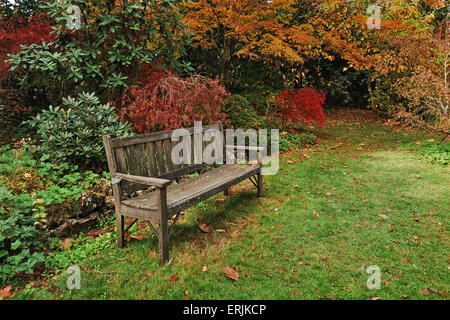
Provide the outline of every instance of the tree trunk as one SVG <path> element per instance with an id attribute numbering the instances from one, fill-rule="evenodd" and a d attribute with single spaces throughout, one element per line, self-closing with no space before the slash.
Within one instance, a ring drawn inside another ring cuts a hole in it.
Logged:
<path id="1" fill-rule="evenodd" d="M 367 79 L 367 87 L 369 95 L 369 106 L 371 102 L 373 97 L 373 91 L 371 81 L 371 74 L 372 73 L 368 72 Z"/>
<path id="2" fill-rule="evenodd" d="M 222 83 L 228 90 L 230 86 L 230 79 L 231 57 L 231 39 L 224 37 L 223 48 L 222 60 L 222 64 L 221 77 Z"/>

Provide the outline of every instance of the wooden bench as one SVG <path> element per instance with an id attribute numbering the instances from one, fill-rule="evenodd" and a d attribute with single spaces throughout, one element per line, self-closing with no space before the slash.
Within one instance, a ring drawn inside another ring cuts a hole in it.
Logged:
<path id="1" fill-rule="evenodd" d="M 212 196 L 221 192 L 228 196 L 228 189 L 242 181 L 249 178 L 257 189 L 258 197 L 262 197 L 263 189 L 259 152 L 262 148 L 254 148 L 244 147 L 247 151 L 256 149 L 258 153 L 258 161 L 252 165 L 244 164 L 224 164 L 206 172 L 194 178 L 186 179 L 186 175 L 205 169 L 208 165 L 202 160 L 194 159 L 194 151 L 192 146 L 191 164 L 175 164 L 171 158 L 172 149 L 179 141 L 171 142 L 172 131 L 161 132 L 121 138 L 112 138 L 108 135 L 103 137 L 112 183 L 116 215 L 117 233 L 117 242 L 119 247 L 124 247 L 124 235 L 138 219 L 144 219 L 159 240 L 160 264 L 167 262 L 169 258 L 169 238 L 180 213 L 184 210 Z M 219 121 L 216 125 L 204 126 L 200 135 L 191 128 L 186 129 L 194 146 L 194 138 L 202 138 L 204 132 L 209 129 L 219 130 L 223 138 L 223 128 Z M 124 230 L 124 216 L 135 218 L 133 223 Z M 134 197 L 126 197 L 136 191 L 148 189 Z M 243 149 L 228 145 L 226 149 Z M 152 223 L 159 224 L 158 232 Z M 173 221 L 169 228 L 168 222 L 171 217 Z"/>

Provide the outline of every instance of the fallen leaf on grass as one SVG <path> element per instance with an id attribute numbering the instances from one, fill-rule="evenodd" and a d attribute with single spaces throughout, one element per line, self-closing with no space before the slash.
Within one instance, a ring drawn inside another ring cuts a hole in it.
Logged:
<path id="1" fill-rule="evenodd" d="M 11 298 L 15 296 L 15 294 L 11 292 L 12 286 L 13 285 L 8 285 L 5 287 L 0 289 L 0 297 L 4 299 L 6 299 Z"/>
<path id="2" fill-rule="evenodd" d="M 100 235 L 104 234 L 105 230 L 101 230 L 97 231 L 92 231 L 87 233 L 87 236 L 98 237 Z"/>
<path id="3" fill-rule="evenodd" d="M 239 275 L 236 269 L 237 268 L 233 268 L 233 269 L 227 266 L 228 267 L 221 267 L 222 272 L 224 272 L 226 276 L 227 277 L 235 281 L 237 281 L 239 279 Z"/>
<path id="4" fill-rule="evenodd" d="M 335 145 L 328 148 L 328 149 L 333 150 L 331 149 L 335 149 L 342 145 L 344 143 L 339 143 Z"/>
<path id="5" fill-rule="evenodd" d="M 54 288 L 47 288 L 47 292 L 51 293 L 55 293 L 56 292 L 56 288 L 52 287 Z"/>
<path id="6" fill-rule="evenodd" d="M 365 264 L 363 264 L 354 272 L 360 272 L 364 270 L 365 266 Z"/>
<path id="7" fill-rule="evenodd" d="M 148 274 L 136 283 L 139 284 L 146 280 L 152 276 L 153 276 L 154 272 L 153 274 L 153 271 L 150 271 L 147 273 Z"/>
<path id="8" fill-rule="evenodd" d="M 423 293 L 425 295 L 429 295 L 429 290 L 426 288 L 422 290 L 421 293 Z"/>
<path id="9" fill-rule="evenodd" d="M 239 238 L 241 237 L 241 233 L 238 231 L 236 231 L 232 233 L 231 232 L 230 237 L 235 238 Z"/>
<path id="10" fill-rule="evenodd" d="M 143 240 L 144 238 L 144 236 L 133 235 L 129 235 L 130 238 L 132 239 L 139 240 Z"/>
<path id="11" fill-rule="evenodd" d="M 433 288 L 430 288 L 428 289 L 436 293 L 437 293 L 442 296 L 443 296 L 442 292 L 439 291 Z"/>
<path id="12" fill-rule="evenodd" d="M 199 227 L 203 232 L 207 233 L 210 233 L 211 231 L 211 225 L 207 225 L 206 223 L 201 223 L 200 225 L 199 223 Z"/>
<path id="13" fill-rule="evenodd" d="M 294 161 L 290 160 L 287 160 L 286 163 L 290 164 L 294 164 Z"/>
<path id="14" fill-rule="evenodd" d="M 388 219 L 388 216 L 387 216 L 383 214 L 378 214 L 378 216 L 384 219 Z"/>
<path id="15" fill-rule="evenodd" d="M 149 258 L 156 257 L 158 255 L 155 251 L 151 251 L 149 252 L 148 252 L 146 256 Z"/>
<path id="16" fill-rule="evenodd" d="M 87 233 L 88 236 L 97 237 L 100 235 L 102 235 L 108 232 L 114 231 L 112 230 L 115 228 L 111 228 L 109 229 L 103 229 L 96 231 L 92 231 Z"/>
<path id="17" fill-rule="evenodd" d="M 174 283 L 178 278 L 177 273 L 176 271 L 174 274 L 172 274 L 169 280 L 170 280 L 170 282 Z"/>
<path id="18" fill-rule="evenodd" d="M 62 241 L 61 242 L 60 246 L 58 247 L 65 249 L 67 249 L 71 247 L 72 245 L 72 240 L 71 238 L 67 238 Z"/>

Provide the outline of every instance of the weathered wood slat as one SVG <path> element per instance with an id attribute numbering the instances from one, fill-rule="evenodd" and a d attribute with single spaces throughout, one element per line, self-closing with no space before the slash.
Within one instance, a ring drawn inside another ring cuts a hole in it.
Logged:
<path id="1" fill-rule="evenodd" d="M 187 201 L 180 202 L 173 206 L 168 211 L 170 217 L 177 213 L 182 211 L 196 204 L 205 200 L 218 193 L 224 191 L 253 175 L 254 175 L 254 172 L 249 172 L 243 175 L 235 177 L 234 179 L 222 184 L 218 184 L 208 191 L 192 197 Z"/>
<path id="2" fill-rule="evenodd" d="M 137 159 L 139 165 L 139 169 L 140 175 L 146 177 L 151 176 L 147 167 L 147 160 L 146 153 L 144 148 L 144 144 L 139 144 L 135 146 L 135 151 Z"/>
<path id="3" fill-rule="evenodd" d="M 195 162 L 195 157 L 194 140 L 194 136 L 192 133 L 191 138 L 191 155 L 190 159 L 191 157 L 190 165 L 195 165 L 194 160 Z"/>
<path id="4" fill-rule="evenodd" d="M 162 142 L 163 141 L 159 140 L 154 142 L 156 151 L 156 155 L 158 167 L 158 174 L 161 175 L 167 172 L 167 169 L 165 165 L 164 156 L 164 152 Z"/>
<path id="5" fill-rule="evenodd" d="M 168 187 L 167 192 L 168 210 L 170 214 L 179 212 L 180 208 L 186 208 L 199 201 L 203 201 L 212 195 L 222 191 L 243 180 L 258 173 L 260 169 L 259 166 L 226 165 L 210 171 L 195 178 L 190 179 L 179 184 Z M 156 211 L 157 209 L 156 193 L 152 192 L 150 193 L 145 193 L 141 196 L 131 199 L 122 202 L 128 206 L 139 209 Z"/>
<path id="6" fill-rule="evenodd" d="M 114 198 L 114 202 L 116 218 L 116 228 L 117 244 L 121 249 L 124 245 L 124 217 L 121 212 L 121 204 L 122 192 L 120 184 L 113 184 L 112 187 Z M 105 135 L 103 138 L 107 159 L 109 168 L 112 175 L 116 174 L 118 170 L 117 166 L 118 160 L 116 157 L 117 153 L 114 153 L 111 144 L 111 139 L 110 135 Z M 121 155 L 120 150 L 119 153 Z"/>
<path id="7" fill-rule="evenodd" d="M 135 146 L 129 146 L 124 148 L 125 149 L 124 153 L 126 157 L 127 166 L 128 168 L 128 172 L 124 172 L 128 174 L 140 176 L 140 171 L 138 159 L 136 155 Z M 144 190 L 148 188 L 148 186 L 142 184 L 127 182 L 129 181 L 122 180 L 121 183 L 122 189 L 124 194 L 132 194 L 137 191 Z"/>
<path id="8" fill-rule="evenodd" d="M 170 149 L 172 152 L 173 148 L 180 142 L 175 141 L 171 141 L 170 139 Z M 172 162 L 172 164 L 174 168 L 173 170 L 176 170 L 181 168 L 184 166 L 181 164 L 176 164 Z M 181 154 L 180 152 L 180 156 L 184 156 Z M 183 140 L 184 142 L 184 139 Z M 170 153 L 171 155 L 171 152 Z"/>
<path id="9" fill-rule="evenodd" d="M 136 192 L 138 191 L 145 190 L 149 188 L 148 186 L 136 183 L 132 183 L 127 181 L 122 180 L 121 184 L 122 190 L 124 195 L 131 195 Z"/>
<path id="10" fill-rule="evenodd" d="M 193 154 L 194 152 L 194 159 L 193 164 L 199 164 L 203 162 L 202 147 L 203 143 L 202 138 L 202 133 L 194 133 L 192 139 L 192 144 L 194 149 Z"/>
<path id="11" fill-rule="evenodd" d="M 145 134 L 133 136 L 120 138 L 115 138 L 111 139 L 111 144 L 112 148 L 124 147 L 126 146 L 155 141 L 167 139 L 170 139 L 173 132 L 173 130 L 169 131 Z M 210 129 L 220 129 L 219 124 L 213 124 L 211 125 L 203 125 L 203 131 Z M 185 128 L 191 135 L 195 128 Z"/>
<path id="12" fill-rule="evenodd" d="M 163 144 L 164 154 L 164 160 L 167 168 L 167 172 L 170 172 L 175 170 L 176 168 L 173 163 L 171 156 L 172 146 L 171 141 L 170 139 L 166 139 L 161 143 Z"/>
<path id="13" fill-rule="evenodd" d="M 140 174 L 139 171 L 137 159 L 134 150 L 134 146 L 129 146 L 125 148 L 125 152 L 127 161 L 127 165 L 129 170 L 129 174 L 135 175 L 139 175 Z"/>
<path id="14" fill-rule="evenodd" d="M 193 165 L 192 158 L 192 147 L 191 149 L 192 141 L 192 135 L 190 136 L 191 142 L 189 145 L 188 139 L 184 139 L 183 142 L 185 152 L 186 150 L 186 156 L 183 152 L 183 159 L 182 167 L 188 167 Z"/>
<path id="15" fill-rule="evenodd" d="M 129 217 L 141 219 L 156 222 L 154 223 L 159 223 L 159 217 L 156 210 L 151 211 L 146 209 L 144 210 L 128 206 L 126 204 L 122 204 L 121 207 L 121 214 Z"/>
<path id="16" fill-rule="evenodd" d="M 177 178 L 181 177 L 187 174 L 189 174 L 202 169 L 206 166 L 203 164 L 199 165 L 194 165 L 188 166 L 175 170 L 171 172 L 168 172 L 162 175 L 156 177 L 161 178 L 173 180 Z"/>
<path id="17" fill-rule="evenodd" d="M 158 233 L 159 243 L 160 265 L 162 265 L 167 262 L 168 262 L 169 258 L 169 251 L 168 242 L 169 238 L 168 231 L 168 221 L 167 216 L 168 218 L 167 201 L 167 188 L 158 188 L 156 192 L 157 194 L 157 204 L 159 219 L 159 228 Z"/>
<path id="18" fill-rule="evenodd" d="M 115 148 L 117 149 L 113 149 L 115 154 L 117 168 L 117 172 L 122 173 L 129 173 L 129 171 L 126 160 L 127 159 L 126 154 L 124 150 L 124 148 Z M 122 181 L 120 184 L 120 192 L 122 197 L 125 194 L 130 194 L 139 190 L 142 190 L 142 188 L 138 186 L 127 181 Z"/>
<path id="19" fill-rule="evenodd" d="M 114 150 L 115 154 L 115 162 L 117 170 L 117 172 L 124 173 L 128 173 L 127 167 L 126 160 L 123 148 L 117 148 Z"/>
<path id="20" fill-rule="evenodd" d="M 155 152 L 154 144 L 153 142 L 149 142 L 145 144 L 145 149 L 147 157 L 149 169 L 149 174 L 154 177 L 158 176 L 158 172 L 156 163 Z"/>

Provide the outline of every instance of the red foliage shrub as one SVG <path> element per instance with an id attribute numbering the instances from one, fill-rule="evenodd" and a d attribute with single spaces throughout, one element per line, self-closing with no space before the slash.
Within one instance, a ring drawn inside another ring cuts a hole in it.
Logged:
<path id="1" fill-rule="evenodd" d="M 192 126 L 194 121 L 203 121 L 203 124 L 213 123 L 217 121 L 225 121 L 226 115 L 221 112 L 220 106 L 228 99 L 229 95 L 224 87 L 220 85 L 218 80 L 213 80 L 199 76 L 183 79 L 170 72 L 165 72 L 154 68 L 148 71 L 147 79 L 144 86 L 134 86 L 126 89 L 121 101 L 122 107 L 119 113 L 121 121 L 127 121 L 131 123 L 136 131 L 140 133 L 144 133 L 174 129 L 182 127 Z"/>
<path id="2" fill-rule="evenodd" d="M 15 16 L 9 19 L 1 18 L 0 16 L 0 83 L 7 76 L 10 65 L 4 61 L 10 58 L 8 58 L 7 54 L 16 54 L 21 50 L 20 45 L 28 46 L 32 44 L 51 41 L 55 37 L 49 32 L 53 31 L 49 23 L 47 14 L 38 14 L 31 17 L 29 21 L 20 16 Z"/>
<path id="3" fill-rule="evenodd" d="M 319 92 L 311 88 L 302 88 L 300 89 L 284 89 L 275 99 L 275 103 L 280 109 L 279 113 L 284 125 L 288 122 L 294 123 L 297 122 L 303 122 L 309 124 L 317 124 L 322 127 L 325 123 L 325 119 L 322 107 L 325 101 L 325 95 L 320 90 Z"/>
<path id="4" fill-rule="evenodd" d="M 9 121 L 23 120 L 24 113 L 29 112 L 34 104 L 33 100 L 38 99 L 35 93 L 28 93 L 31 98 L 22 90 L 18 90 L 15 84 L 15 79 L 8 76 L 13 74 L 9 72 L 10 66 L 5 60 L 9 59 L 8 54 L 17 54 L 21 49 L 21 44 L 26 46 L 43 42 L 53 41 L 54 37 L 51 33 L 52 29 L 47 15 L 43 14 L 37 14 L 28 19 L 16 15 L 8 19 L 0 16 L 0 105 L 4 105 L 0 111 L 0 117 Z"/>
<path id="5" fill-rule="evenodd" d="M 167 71 L 163 66 L 164 64 L 160 61 L 156 60 L 153 65 L 146 64 L 142 64 L 139 66 L 138 75 L 136 78 L 131 73 L 130 77 L 133 77 L 138 83 L 146 85 L 146 86 L 153 85 L 162 79 L 170 75 L 171 74 L 175 76 L 176 72 L 173 67 L 169 67 Z"/>

